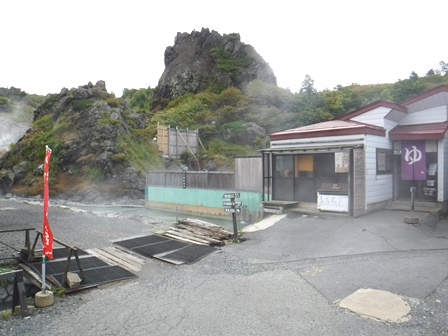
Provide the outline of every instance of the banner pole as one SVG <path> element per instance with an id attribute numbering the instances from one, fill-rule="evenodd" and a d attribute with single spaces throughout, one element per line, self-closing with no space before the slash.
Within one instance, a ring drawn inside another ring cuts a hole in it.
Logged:
<path id="1" fill-rule="evenodd" d="M 45 294 L 46 292 L 46 259 L 47 253 L 50 259 L 52 259 L 53 247 L 53 237 L 48 221 L 49 194 L 49 168 L 50 162 L 51 150 L 47 144 L 46 149 L 44 165 L 44 187 L 43 210 L 43 216 L 42 239 L 42 293 Z"/>
<path id="2" fill-rule="evenodd" d="M 46 271 L 45 258 L 45 254 L 42 254 L 42 293 L 44 293 L 45 295 L 46 289 L 46 280 L 45 282 L 46 276 Z"/>

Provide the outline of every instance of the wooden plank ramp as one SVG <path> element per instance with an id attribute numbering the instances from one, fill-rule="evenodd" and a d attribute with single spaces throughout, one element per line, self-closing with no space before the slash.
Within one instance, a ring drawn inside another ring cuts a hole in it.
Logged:
<path id="1" fill-rule="evenodd" d="M 171 238 L 186 242 L 200 245 L 219 246 L 225 245 L 226 241 L 230 239 L 233 234 L 225 230 L 220 226 L 197 219 L 187 219 L 189 218 L 179 220 L 175 227 L 172 227 L 168 230 L 160 234 L 162 235 Z"/>
<path id="2" fill-rule="evenodd" d="M 128 270 L 132 272 L 139 272 L 142 268 L 144 261 L 143 259 L 117 248 L 113 247 L 106 247 L 104 248 L 95 248 L 86 250 L 89 254 L 93 255 L 109 264 L 119 266 Z"/>
<path id="3" fill-rule="evenodd" d="M 29 280 L 31 281 L 33 285 L 39 288 L 43 287 L 42 286 L 42 279 L 41 275 L 37 273 L 27 265 L 24 263 L 19 263 L 19 267 L 23 269 L 25 273 L 29 276 Z M 46 289 L 51 290 L 52 288 L 51 286 L 47 281 L 45 285 Z"/>

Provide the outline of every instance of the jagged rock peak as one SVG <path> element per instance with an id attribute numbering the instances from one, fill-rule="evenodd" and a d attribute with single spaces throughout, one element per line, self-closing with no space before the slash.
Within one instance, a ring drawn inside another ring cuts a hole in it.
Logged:
<path id="1" fill-rule="evenodd" d="M 94 85 L 90 82 L 87 84 L 82 86 L 78 86 L 78 88 L 72 88 L 70 91 L 72 92 L 73 98 L 78 99 L 85 99 L 95 97 L 100 97 L 105 95 L 103 94 L 107 94 L 107 91 L 105 81 L 101 80 L 100 80 Z M 60 93 L 60 96 L 66 95 L 69 90 L 65 88 L 63 88 Z"/>
<path id="2" fill-rule="evenodd" d="M 256 79 L 272 84 L 277 85 L 276 78 L 268 63 L 258 54 L 252 46 L 241 42 L 240 35 L 236 33 L 220 35 L 218 32 L 204 28 L 202 30 L 189 33 L 178 33 L 172 46 L 167 47 L 165 51 L 165 68 L 154 94 L 154 103 L 153 108 L 163 108 L 167 100 L 188 93 L 198 93 L 207 88 L 217 89 L 232 86 L 242 89 L 250 82 Z"/>

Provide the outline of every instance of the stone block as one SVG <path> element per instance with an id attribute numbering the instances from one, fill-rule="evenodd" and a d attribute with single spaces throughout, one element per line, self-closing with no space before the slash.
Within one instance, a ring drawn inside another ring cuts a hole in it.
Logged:
<path id="1" fill-rule="evenodd" d="M 66 280 L 69 287 L 70 288 L 74 288 L 79 286 L 81 282 L 81 280 L 78 274 L 77 273 L 69 272 L 68 271 Z"/>

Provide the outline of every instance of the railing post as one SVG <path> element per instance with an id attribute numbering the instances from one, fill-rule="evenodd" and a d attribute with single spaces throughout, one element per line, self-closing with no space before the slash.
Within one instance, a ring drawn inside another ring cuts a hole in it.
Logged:
<path id="1" fill-rule="evenodd" d="M 12 311 L 14 312 L 15 307 L 20 304 L 21 312 L 22 317 L 28 317 L 29 315 L 28 307 L 26 302 L 25 293 L 25 288 L 23 280 L 23 270 L 18 270 L 10 273 L 4 274 L 2 278 L 7 278 L 8 275 L 13 275 L 14 277 L 13 293 L 12 306 Z"/>

